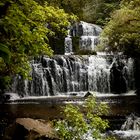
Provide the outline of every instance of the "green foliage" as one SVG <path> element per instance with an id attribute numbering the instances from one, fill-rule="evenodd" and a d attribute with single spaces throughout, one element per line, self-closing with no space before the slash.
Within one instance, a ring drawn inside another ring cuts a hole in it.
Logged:
<path id="1" fill-rule="evenodd" d="M 114 136 L 109 136 L 105 139 L 108 140 L 120 140 Z"/>
<path id="2" fill-rule="evenodd" d="M 140 53 L 140 32 L 139 34 L 140 28 L 140 1 L 138 0 L 132 0 L 134 1 L 126 0 L 122 0 L 121 4 L 120 5 L 121 8 L 119 10 L 115 11 L 111 18 L 111 19 L 105 28 L 102 35 L 103 36 L 108 38 L 108 44 L 111 50 L 116 51 L 123 51 L 130 55 L 139 55 Z"/>
<path id="3" fill-rule="evenodd" d="M 106 37 L 101 37 L 100 35 L 99 45 L 98 43 L 95 49 L 96 52 L 100 52 L 107 51 L 108 43 L 108 38 Z"/>
<path id="4" fill-rule="evenodd" d="M 105 49 L 104 45 L 100 44 L 99 43 L 96 47 L 96 51 L 98 52 L 102 52 L 106 50 Z"/>
<path id="5" fill-rule="evenodd" d="M 102 139 L 101 133 L 108 127 L 108 121 L 106 120 L 101 119 L 100 115 L 104 115 L 107 114 L 108 110 L 108 106 L 106 104 L 97 102 L 95 97 L 92 97 L 92 96 L 88 98 L 87 99 L 80 109 L 80 107 L 69 104 L 64 108 L 64 113 L 63 111 L 64 119 L 62 120 L 60 120 L 56 122 L 55 126 L 59 136 L 61 140 L 73 140 L 73 139 L 77 140 L 81 140 L 85 135 L 86 138 L 86 134 L 90 131 L 92 135 L 93 138 L 98 139 Z"/>
<path id="6" fill-rule="evenodd" d="M 11 57 L 11 54 L 9 48 L 5 45 L 0 43 L 0 57 L 4 59 L 3 60 L 6 62 L 4 63 L 8 63 Z"/>
<path id="7" fill-rule="evenodd" d="M 71 13 L 73 13 L 78 16 L 79 20 L 83 20 L 84 21 L 93 23 L 103 25 L 108 21 L 108 18 L 110 18 L 110 13 L 116 9 L 118 9 L 120 0 L 116 1 L 117 0 L 41 0 L 42 2 L 47 1 L 49 5 L 51 5 L 57 7 L 63 8 L 66 12 Z"/>
<path id="8" fill-rule="evenodd" d="M 83 18 L 83 8 L 85 4 L 88 0 L 45 0 L 47 1 L 49 5 L 56 6 L 57 8 L 57 6 L 64 9 L 67 13 L 72 13 L 78 16 L 81 21 Z"/>
<path id="9" fill-rule="evenodd" d="M 11 82 L 11 78 L 8 76 L 0 76 L 0 94 L 3 93 L 4 93 L 4 89 L 9 88 L 10 82 Z"/>
<path id="10" fill-rule="evenodd" d="M 58 35 L 58 34 L 65 35 L 66 35 L 67 31 L 67 26 L 76 19 L 74 15 L 70 15 L 65 13 L 63 9 L 55 8 L 46 4 L 42 5 L 39 4 L 33 0 L 16 0 L 18 1 L 10 0 L 2 0 L 0 3 L 0 10 L 2 11 L 0 15 L 0 72 L 2 77 L 7 76 L 11 76 L 15 74 L 19 74 L 25 78 L 27 78 L 30 69 L 29 62 L 30 60 L 39 55 L 52 55 L 53 51 L 50 47 L 49 40 L 50 37 L 54 37 Z"/>
<path id="11" fill-rule="evenodd" d="M 84 20 L 88 21 L 86 22 L 90 22 L 100 25 L 105 25 L 109 19 L 112 12 L 116 9 L 118 9 L 120 0 L 116 1 L 117 0 L 88 0 L 88 1 L 85 6 L 84 8 L 83 6 L 83 14 Z"/>

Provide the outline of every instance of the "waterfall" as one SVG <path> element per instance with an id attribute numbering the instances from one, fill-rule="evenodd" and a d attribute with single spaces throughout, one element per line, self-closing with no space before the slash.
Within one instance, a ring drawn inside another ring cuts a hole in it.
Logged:
<path id="1" fill-rule="evenodd" d="M 80 43 L 79 41 L 80 45 L 80 49 L 85 50 L 95 50 L 96 45 L 97 47 L 98 41 L 98 37 L 96 36 L 81 36 L 80 39 Z"/>
<path id="2" fill-rule="evenodd" d="M 71 36 L 67 36 L 65 39 L 65 43 L 64 41 L 65 47 L 65 55 L 68 55 L 72 53 L 72 41 Z"/>
<path id="3" fill-rule="evenodd" d="M 134 89 L 134 82 L 133 63 L 133 59 L 123 56 L 103 55 L 92 56 L 84 55 L 86 56 L 67 55 L 69 56 L 63 55 L 56 55 L 51 58 L 47 57 L 41 57 L 32 62 L 31 65 L 32 69 L 31 73 L 32 81 L 28 80 L 24 81 L 17 76 L 16 81 L 13 85 L 13 92 L 17 92 L 22 96 L 44 96 L 65 95 L 69 95 L 72 93 L 80 93 L 90 91 L 94 91 L 102 93 L 123 93 Z"/>
<path id="4" fill-rule="evenodd" d="M 106 93 L 106 92 L 110 93 L 110 69 L 111 69 L 110 67 L 111 63 L 109 63 L 107 59 L 102 56 L 103 57 L 99 56 L 90 56 L 89 59 L 88 73 L 89 79 L 88 77 L 89 89 L 90 91 L 94 90 L 95 91 Z"/>
<path id="5" fill-rule="evenodd" d="M 22 80 L 21 77 L 16 77 L 13 83 L 12 88 L 12 92 L 15 92 L 22 96 L 46 96 L 67 95 L 81 93 L 89 91 L 93 91 L 103 93 L 125 93 L 135 88 L 134 72 L 133 67 L 134 69 L 134 60 L 123 55 L 119 55 L 115 56 L 116 55 L 99 54 L 95 56 L 93 55 L 86 55 L 82 56 L 78 55 L 68 55 L 73 53 L 72 47 L 73 37 L 77 37 L 80 38 L 79 43 L 80 49 L 90 50 L 94 50 L 97 45 L 99 41 L 99 36 L 102 30 L 99 26 L 81 21 L 78 23 L 76 23 L 68 29 L 67 37 L 65 39 L 65 55 L 55 55 L 50 58 L 46 56 L 37 59 L 31 62 L 31 67 L 32 69 L 31 74 L 32 80 Z"/>
<path id="6" fill-rule="evenodd" d="M 114 130 L 112 133 L 113 136 L 117 136 L 115 137 L 122 140 L 140 140 L 140 117 L 136 116 L 132 113 L 132 114 L 129 115 L 124 123 L 121 128 L 121 130 Z"/>
<path id="7" fill-rule="evenodd" d="M 81 31 L 80 35 L 81 35 L 79 43 L 80 49 L 91 50 L 95 50 L 96 47 L 99 42 L 99 34 L 101 33 L 102 29 L 98 26 L 94 24 L 91 24 L 81 21 L 79 25 L 79 29 L 77 29 Z"/>
<path id="8" fill-rule="evenodd" d="M 65 55 L 69 55 L 72 54 L 72 39 L 70 33 L 70 29 L 68 29 L 67 37 L 66 37 L 64 42 L 65 48 Z"/>
<path id="9" fill-rule="evenodd" d="M 68 34 L 66 38 L 65 39 L 65 54 L 69 54 L 72 53 L 72 43 L 73 37 L 74 37 L 78 36 L 79 38 L 79 49 L 82 50 L 95 50 L 95 49 L 99 42 L 99 36 L 102 30 L 100 27 L 94 24 L 87 23 L 82 21 L 78 22 L 80 23 L 76 23 L 72 26 L 71 27 L 68 31 Z"/>
<path id="10" fill-rule="evenodd" d="M 130 114 L 127 118 L 127 119 L 124 123 L 121 128 L 121 130 L 133 130 L 140 131 L 140 117 L 138 117 L 132 113 L 133 114 Z"/>

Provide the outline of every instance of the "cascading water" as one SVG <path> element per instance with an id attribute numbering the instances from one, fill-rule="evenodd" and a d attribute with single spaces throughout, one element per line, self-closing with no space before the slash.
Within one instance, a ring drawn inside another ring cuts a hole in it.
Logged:
<path id="1" fill-rule="evenodd" d="M 73 53 L 72 52 L 72 40 L 70 36 L 67 36 L 65 39 L 65 55 Z"/>
<path id="2" fill-rule="evenodd" d="M 95 50 L 95 48 L 97 45 L 99 41 L 99 34 L 101 33 L 102 29 L 98 26 L 93 24 L 89 24 L 85 22 L 81 22 L 80 25 L 81 23 L 80 27 L 83 32 L 82 36 L 80 38 L 80 43 L 79 41 L 80 45 L 80 48 L 83 49 L 91 50 Z"/>
<path id="3" fill-rule="evenodd" d="M 31 81 L 23 81 L 20 79 L 16 79 L 16 81 L 13 85 L 13 92 L 16 92 L 23 96 L 43 96 L 64 95 L 68 95 L 73 92 L 81 92 L 94 91 L 103 93 L 107 93 L 114 92 L 119 93 L 126 92 L 130 90 L 134 89 L 134 83 L 133 64 L 133 60 L 130 58 L 125 58 L 125 56 L 100 55 L 94 56 L 73 56 L 75 55 L 69 56 L 57 55 L 51 58 L 47 57 L 38 58 L 38 59 L 31 63 L 32 69 L 31 75 L 32 79 Z M 116 86 L 116 79 L 118 83 Z"/>
<path id="4" fill-rule="evenodd" d="M 65 55 L 69 55 L 72 54 L 72 39 L 70 34 L 70 30 L 68 30 L 68 34 L 67 37 L 66 37 L 64 42 L 65 46 Z"/>
<path id="5" fill-rule="evenodd" d="M 127 119 L 124 123 L 121 128 L 121 130 L 116 130 L 112 132 L 113 135 L 122 140 L 140 140 L 140 117 L 137 116 L 132 113 L 133 114 L 130 114 L 127 118 Z"/>
<path id="6" fill-rule="evenodd" d="M 65 47 L 66 53 L 70 51 L 68 51 L 71 47 L 71 45 L 70 45 L 72 42 L 72 37 L 78 36 L 80 37 L 79 42 L 79 48 L 82 50 L 95 50 L 96 47 L 99 42 L 99 34 L 101 33 L 102 29 L 98 26 L 94 24 L 87 23 L 82 21 L 79 21 L 81 22 L 75 24 L 71 27 L 70 32 L 69 32 L 67 37 L 65 39 Z M 68 47 L 66 46 L 69 46 L 69 49 L 67 49 Z"/>
<path id="7" fill-rule="evenodd" d="M 41 57 L 30 63 L 32 68 L 31 75 L 32 79 L 30 82 L 29 80 L 23 81 L 20 77 L 16 77 L 16 79 L 12 87 L 12 92 L 18 93 L 22 96 L 45 96 L 64 95 L 68 95 L 72 93 L 81 93 L 89 91 L 94 91 L 102 93 L 124 93 L 130 90 L 134 90 L 134 80 L 133 59 L 120 55 L 115 56 L 111 55 L 103 55 L 99 54 L 95 56 L 93 55 L 88 56 L 88 55 L 83 56 L 75 55 L 56 55 L 52 58 L 46 57 Z M 79 36 L 80 38 L 79 44 L 81 49 L 93 50 L 98 42 L 99 35 L 102 30 L 99 26 L 81 21 L 81 22 L 77 23 L 71 27 L 68 31 L 68 35 L 65 39 L 65 54 L 72 54 L 72 37 Z"/>

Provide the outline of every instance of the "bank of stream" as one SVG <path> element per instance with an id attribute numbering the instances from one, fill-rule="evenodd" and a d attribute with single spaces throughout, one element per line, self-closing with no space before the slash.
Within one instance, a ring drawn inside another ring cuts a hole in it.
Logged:
<path id="1" fill-rule="evenodd" d="M 67 103 L 71 103 L 77 105 L 83 104 L 82 103 L 87 97 L 72 96 L 66 97 L 62 96 L 64 97 L 49 97 L 44 98 L 44 97 L 39 99 L 37 98 L 11 100 L 4 104 L 0 104 L 0 116 L 1 118 L 0 127 L 1 139 L 5 132 L 6 128 L 10 125 L 14 123 L 17 118 L 23 118 L 42 119 L 48 121 L 52 120 L 57 119 L 63 118 L 63 108 Z M 104 118 L 109 120 L 109 122 L 110 128 L 106 131 L 113 130 L 120 130 L 122 125 L 126 120 L 126 116 L 128 116 L 132 113 L 138 115 L 140 114 L 139 106 L 140 104 L 140 97 L 139 97 L 134 94 L 127 94 L 129 95 L 113 96 L 103 96 L 97 97 L 97 101 L 107 102 L 110 108 L 109 114 L 106 116 L 101 116 L 104 120 Z"/>

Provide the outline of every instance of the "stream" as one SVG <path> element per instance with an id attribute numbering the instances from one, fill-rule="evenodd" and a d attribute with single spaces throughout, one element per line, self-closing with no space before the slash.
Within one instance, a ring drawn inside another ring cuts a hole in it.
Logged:
<path id="1" fill-rule="evenodd" d="M 95 50 L 96 47 L 99 41 L 99 35 L 101 32 L 101 28 L 96 25 L 83 22 L 78 23 L 80 24 L 76 24 L 68 30 L 68 35 L 65 39 L 65 55 L 54 55 L 53 57 L 43 56 L 37 58 L 31 61 L 30 65 L 32 69 L 30 73 L 32 80 L 23 80 L 21 76 L 16 76 L 13 80 L 12 86 L 10 90 L 4 95 L 4 102 L 6 99 L 6 103 L 1 102 L 0 107 L 0 131 L 1 139 L 4 134 L 5 128 L 10 124 L 14 122 L 16 118 L 31 118 L 38 119 L 51 120 L 59 118 L 62 118 L 62 107 L 69 103 L 79 105 L 83 103 L 86 98 L 86 94 L 90 93 L 97 97 L 97 100 L 108 103 L 110 110 L 108 116 L 102 116 L 103 118 L 107 118 L 110 122 L 110 127 L 108 131 L 112 134 L 116 135 L 122 140 L 140 140 L 140 126 L 136 127 L 135 125 L 139 125 L 140 121 L 139 117 L 140 113 L 139 104 L 140 106 L 140 97 L 135 94 L 136 87 L 135 78 L 135 66 L 134 59 L 121 54 L 117 54 L 97 53 L 97 55 L 73 55 L 72 45 L 73 41 L 72 40 L 74 36 L 79 36 L 79 45 L 81 49 Z M 125 123 L 125 125 L 131 125 L 125 122 L 127 119 L 133 121 L 134 127 L 128 127 L 122 130 L 121 126 Z M 130 116 L 133 112 L 134 116 Z M 136 115 L 138 117 L 133 117 Z"/>

